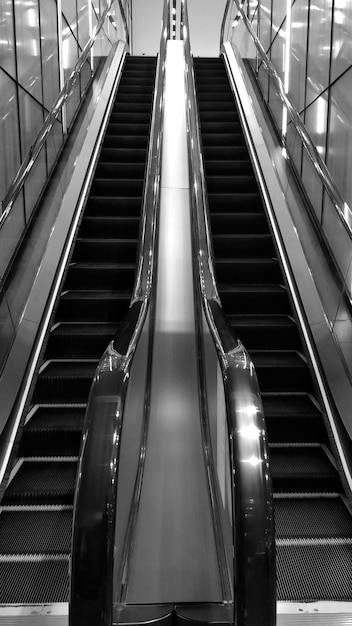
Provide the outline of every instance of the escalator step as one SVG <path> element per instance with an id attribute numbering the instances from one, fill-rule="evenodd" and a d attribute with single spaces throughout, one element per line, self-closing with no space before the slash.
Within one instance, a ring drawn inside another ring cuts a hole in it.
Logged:
<path id="1" fill-rule="evenodd" d="M 350 601 L 351 595 L 352 547 L 351 541 L 340 544 L 325 542 L 327 543 L 307 545 L 277 545 L 276 549 L 277 559 L 277 599 L 284 601 L 312 602 L 324 600 L 329 601 Z"/>
<path id="2" fill-rule="evenodd" d="M 245 145 L 245 141 L 244 137 L 242 133 L 230 133 L 232 134 L 226 132 L 222 133 L 209 132 L 202 135 L 202 139 L 204 147 L 213 146 L 231 146 L 235 145 L 238 146 Z"/>
<path id="3" fill-rule="evenodd" d="M 213 235 L 219 235 L 231 232 L 235 232 L 239 234 L 250 234 L 252 233 L 263 234 L 268 232 L 268 225 L 264 213 L 253 212 L 251 213 L 234 213 L 230 214 L 224 213 L 213 213 L 211 216 L 211 228 Z"/>
<path id="4" fill-rule="evenodd" d="M 309 391 L 311 387 L 311 380 L 309 370 L 305 361 L 296 351 L 259 351 L 253 350 L 249 352 L 254 364 L 258 378 L 260 388 L 262 392 L 270 392 L 291 391 L 300 392 Z"/>
<path id="5" fill-rule="evenodd" d="M 154 72 L 155 71 L 151 70 L 147 72 L 138 70 L 139 71 L 127 70 L 122 76 L 120 81 L 119 88 L 130 85 L 133 87 L 138 86 L 148 86 L 152 90 L 154 86 Z"/>
<path id="6" fill-rule="evenodd" d="M 82 221 L 79 236 L 85 239 L 92 238 L 103 238 L 108 233 L 110 238 L 116 239 L 120 239 L 124 238 L 137 240 L 139 232 L 139 217 L 137 216 L 126 217 L 112 216 L 106 216 L 102 217 L 98 216 L 86 216 Z"/>
<path id="7" fill-rule="evenodd" d="M 69 554 L 71 546 L 72 507 L 60 507 L 49 509 L 22 510 L 14 508 L 7 510 L 3 510 L 0 515 L 0 555 L 21 554 Z"/>
<path id="8" fill-rule="evenodd" d="M 95 196 L 92 194 L 89 198 L 86 206 L 85 215 L 90 216 L 102 216 L 106 217 L 111 216 L 139 216 L 141 209 L 141 196 L 128 197 L 128 196 L 123 197 L 119 196 L 118 198 L 112 196 L 106 197 Z"/>
<path id="9" fill-rule="evenodd" d="M 60 324 L 51 332 L 46 352 L 47 359 L 53 358 L 70 359 L 78 358 L 95 359 L 99 359 L 114 336 L 120 326 L 119 324 L 88 324 L 80 323 L 78 324 Z"/>
<path id="10" fill-rule="evenodd" d="M 328 497 L 321 496 L 313 498 L 274 498 L 276 535 L 277 539 L 294 539 L 320 538 L 324 539 L 339 538 L 352 538 L 352 523 L 351 516 L 344 503 L 340 497 Z"/>
<path id="11" fill-rule="evenodd" d="M 79 322 L 83 320 L 86 322 L 98 322 L 115 323 L 122 320 L 128 310 L 131 298 L 132 292 L 125 292 L 109 291 L 105 292 L 87 291 L 69 291 L 61 296 L 56 316 L 56 322 Z"/>
<path id="12" fill-rule="evenodd" d="M 256 182 L 253 172 L 252 174 L 241 174 L 229 176 L 207 176 L 207 186 L 209 193 L 230 193 L 246 192 L 248 189 L 255 188 Z M 210 137 L 208 134 L 206 137 Z"/>
<path id="13" fill-rule="evenodd" d="M 126 180 L 131 179 L 138 179 L 143 178 L 144 174 L 145 164 L 143 163 L 130 163 L 127 161 L 123 163 L 114 162 L 106 162 L 101 158 L 96 169 L 96 174 L 97 178 L 121 178 Z"/>
<path id="14" fill-rule="evenodd" d="M 66 276 L 65 285 L 65 289 L 113 289 L 118 286 L 121 289 L 127 289 L 133 280 L 135 273 L 135 265 L 131 264 L 121 265 L 123 264 L 91 263 L 72 263 Z"/>
<path id="15" fill-rule="evenodd" d="M 123 96 L 127 96 L 133 100 L 137 96 L 144 98 L 153 96 L 152 95 L 154 88 L 152 84 L 140 85 L 141 84 L 120 83 L 119 88 L 119 100 Z"/>
<path id="16" fill-rule="evenodd" d="M 248 152 L 246 147 L 243 143 L 242 145 L 214 146 L 209 145 L 203 147 L 203 151 L 205 163 L 205 167 L 211 161 L 219 159 L 224 163 L 228 160 L 241 160 L 248 161 Z"/>
<path id="17" fill-rule="evenodd" d="M 44 450 L 46 455 L 59 456 L 78 456 L 80 448 L 81 438 L 81 434 L 83 426 L 85 413 L 85 405 L 78 406 L 70 405 L 63 406 L 37 405 L 33 410 L 31 419 L 25 425 L 19 448 L 19 455 L 24 457 L 37 456 L 41 456 Z"/>
<path id="18" fill-rule="evenodd" d="M 280 285 L 263 284 L 253 285 L 245 285 L 223 285 L 219 286 L 219 293 L 224 309 L 227 314 L 256 314 L 259 310 L 262 314 L 271 313 L 274 311 L 278 314 L 290 314 L 290 306 L 285 287 Z"/>
<path id="19" fill-rule="evenodd" d="M 211 122 L 220 120 L 220 119 L 224 122 L 238 122 L 238 114 L 233 110 L 226 110 L 202 109 L 200 112 L 200 119 L 202 125 L 207 122 Z"/>
<path id="20" fill-rule="evenodd" d="M 232 160 L 226 159 L 228 160 L 206 160 L 205 164 L 205 168 L 207 176 L 220 176 L 245 175 L 252 175 L 252 167 L 250 161 L 247 159 L 240 159 Z"/>
<path id="21" fill-rule="evenodd" d="M 95 178 L 92 187 L 92 194 L 102 197 L 107 196 L 141 196 L 143 189 L 143 178 L 132 180 L 128 179 L 106 178 Z"/>
<path id="22" fill-rule="evenodd" d="M 228 259 L 232 257 L 238 261 L 241 256 L 245 262 L 249 259 L 255 263 L 257 257 L 259 265 L 263 257 L 267 257 L 272 258 L 276 256 L 276 252 L 270 234 L 242 234 L 230 234 L 213 235 L 213 241 L 214 251 L 216 258 L 216 266 L 219 259 Z M 267 279 L 263 282 L 270 282 Z"/>
<path id="23" fill-rule="evenodd" d="M 123 90 L 119 90 L 115 102 L 115 107 L 121 104 L 132 105 L 141 105 L 139 104 L 145 105 L 147 100 L 149 108 L 150 104 L 152 93 L 149 89 L 148 93 L 129 92 L 125 89 Z"/>
<path id="24" fill-rule="evenodd" d="M 210 211 L 215 213 L 234 212 L 257 212 L 257 210 L 262 208 L 261 198 L 258 192 L 247 192 L 225 193 L 209 193 L 208 198 Z"/>
<path id="25" fill-rule="evenodd" d="M 217 281 L 219 285 L 231 282 L 234 284 L 241 283 L 256 283 L 261 280 L 268 283 L 276 283 L 280 281 L 281 277 L 281 271 L 277 260 L 269 258 L 265 259 L 257 258 L 242 258 L 238 259 L 234 258 L 229 259 L 223 258 L 219 254 L 219 258 L 216 263 L 216 273 Z M 237 252 L 237 241 L 232 248 Z M 250 241 L 250 245 L 255 247 L 255 242 Z M 242 252 L 239 249 L 239 254 Z"/>
<path id="26" fill-rule="evenodd" d="M 40 372 L 34 393 L 34 401 L 37 403 L 60 402 L 63 396 L 68 403 L 81 403 L 86 401 L 98 362 L 97 360 L 77 361 L 64 360 L 60 361 L 49 361 Z"/>
<path id="27" fill-rule="evenodd" d="M 78 262 L 97 263 L 118 264 L 121 273 L 124 273 L 124 267 L 129 273 L 129 277 L 133 280 L 134 273 L 133 268 L 135 265 L 138 239 L 88 239 L 78 238 L 76 244 L 72 259 L 73 262 Z"/>
<path id="28" fill-rule="evenodd" d="M 145 125 L 149 125 L 150 121 L 150 111 L 146 110 L 147 111 L 118 111 L 114 108 L 110 117 L 110 121 L 114 124 L 124 124 L 137 125 L 141 124 Z"/>
<path id="29" fill-rule="evenodd" d="M 198 100 L 199 109 L 201 116 L 205 112 L 231 111 L 232 112 L 234 107 L 233 100 L 229 95 L 224 101 L 219 101 L 216 97 L 207 99 L 203 99 L 202 101 Z"/>
<path id="30" fill-rule="evenodd" d="M 142 149 L 146 150 L 148 146 L 148 135 L 142 135 L 141 136 L 135 135 L 123 135 L 107 134 L 104 140 L 104 148 L 115 148 Z"/>
<path id="31" fill-rule="evenodd" d="M 281 493 L 319 493 L 338 492 L 340 486 L 338 475 L 325 452 L 321 446 L 307 445 L 303 445 L 285 446 L 284 444 L 271 446 L 270 455 L 274 492 Z"/>
<path id="32" fill-rule="evenodd" d="M 118 96 L 115 101 L 112 109 L 113 113 L 111 114 L 137 114 L 141 113 L 143 116 L 147 113 L 150 116 L 152 109 L 152 103 L 144 100 L 137 102 L 119 101 Z"/>
<path id="33" fill-rule="evenodd" d="M 235 135 L 241 133 L 241 126 L 239 121 L 228 122 L 221 120 L 220 121 L 202 122 L 202 133 L 206 134 L 211 134 L 213 133 L 218 135 L 223 134 L 228 134 Z"/>
<path id="34" fill-rule="evenodd" d="M 107 127 L 107 136 L 124 136 L 129 135 L 138 137 L 143 136 L 148 137 L 149 129 L 149 123 L 137 123 L 135 122 L 131 124 L 121 123 L 116 123 L 112 120 Z"/>
<path id="35" fill-rule="evenodd" d="M 11 562 L 0 562 L 0 604 L 35 604 L 67 602 L 69 594 L 69 555 L 60 559 L 50 558 L 40 559 L 35 561 L 27 560 Z M 32 623 L 29 616 L 28 625 Z M 38 623 L 38 617 L 36 617 L 36 622 L 33 623 Z"/>
<path id="36" fill-rule="evenodd" d="M 146 148 L 123 148 L 119 146 L 106 147 L 103 145 L 101 152 L 101 159 L 106 163 L 137 163 L 145 166 L 146 156 Z"/>
<path id="37" fill-rule="evenodd" d="M 248 350 L 261 349 L 282 349 L 287 350 L 298 349 L 300 346 L 300 340 L 296 324 L 289 316 L 271 315 L 261 315 L 256 315 L 228 315 L 228 320 Z"/>
<path id="38" fill-rule="evenodd" d="M 315 442 L 327 443 L 327 433 L 321 418 L 321 413 L 311 395 L 306 393 L 272 393 L 262 392 L 262 399 L 268 431 L 269 440 L 273 443 L 292 442 L 300 442 L 304 443 Z"/>
<path id="39" fill-rule="evenodd" d="M 77 465 L 77 461 L 61 461 L 56 458 L 53 460 L 49 459 L 37 460 L 24 460 L 20 468 L 12 480 L 7 487 L 2 503 L 4 505 L 45 505 L 54 504 L 69 505 L 73 505 L 73 500 Z"/>

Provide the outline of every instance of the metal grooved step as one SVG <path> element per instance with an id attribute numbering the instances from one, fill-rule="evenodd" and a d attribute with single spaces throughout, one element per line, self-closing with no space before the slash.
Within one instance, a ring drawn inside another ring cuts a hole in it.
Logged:
<path id="1" fill-rule="evenodd" d="M 43 360 L 39 368 L 31 406 L 27 415 L 18 447 L 18 459 L 12 472 L 1 504 L 0 521 L 0 604 L 50 605 L 67 602 L 69 586 L 69 561 L 74 490 L 82 427 L 89 390 L 98 360 L 119 327 L 130 302 L 134 281 L 144 174 L 149 134 L 156 64 L 156 58 L 127 56 L 121 81 L 103 142 L 99 161 L 66 275 L 65 282 L 55 310 Z M 68 618 L 57 616 L 58 624 Z"/>

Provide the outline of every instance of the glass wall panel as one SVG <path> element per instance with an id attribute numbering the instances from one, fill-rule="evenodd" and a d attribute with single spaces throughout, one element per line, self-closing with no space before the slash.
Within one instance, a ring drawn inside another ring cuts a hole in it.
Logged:
<path id="1" fill-rule="evenodd" d="M 306 105 L 308 105 L 329 85 L 329 71 L 331 39 L 332 0 L 311 0 L 309 32 L 308 65 L 307 72 L 307 96 Z"/>
<path id="2" fill-rule="evenodd" d="M 90 35 L 89 28 L 89 11 L 92 11 L 89 1 L 87 4 L 87 0 L 77 0 L 78 22 L 78 39 L 80 47 L 83 49 L 89 39 Z"/>
<path id="3" fill-rule="evenodd" d="M 80 99 L 80 81 L 78 80 L 75 84 L 66 102 L 67 127 L 70 128 L 71 124 L 74 119 Z"/>
<path id="4" fill-rule="evenodd" d="M 352 178 L 351 174 L 352 170 L 352 92 L 351 88 L 352 72 L 351 68 L 330 89 L 331 95 L 330 110 L 329 135 L 328 142 L 327 165 L 331 173 L 333 179 L 345 201 L 352 207 Z"/>
<path id="5" fill-rule="evenodd" d="M 4 276 L 6 270 L 16 248 L 25 226 L 24 209 L 23 196 L 21 192 L 15 201 L 9 214 L 1 226 L 0 233 L 0 275 Z"/>
<path id="6" fill-rule="evenodd" d="M 295 127 L 292 122 L 289 122 L 287 128 L 286 140 L 286 144 L 287 150 L 292 160 L 298 174 L 301 175 L 302 157 L 302 143 L 301 139 L 298 134 Z"/>
<path id="7" fill-rule="evenodd" d="M 77 39 L 77 13 L 76 0 L 62 0 L 62 13 L 65 19 L 71 30 Z"/>
<path id="8" fill-rule="evenodd" d="M 18 78 L 20 85 L 41 103 L 43 98 L 42 93 L 41 62 L 38 1 L 36 0 L 29 0 L 25 2 L 22 0 L 15 0 L 15 17 L 16 39 L 17 69 Z"/>
<path id="9" fill-rule="evenodd" d="M 331 81 L 334 81 L 338 76 L 352 65 L 352 4 L 350 0 L 335 0 L 334 6 L 333 23 L 333 40 L 332 47 L 331 70 Z"/>
<path id="10" fill-rule="evenodd" d="M 260 39 L 263 46 L 266 52 L 269 50 L 271 41 L 271 0 L 260 0 Z"/>
<path id="11" fill-rule="evenodd" d="M 32 145 L 44 122 L 43 115 L 43 109 L 27 92 L 19 88 L 18 91 L 20 118 L 21 140 L 21 145 L 23 158 L 25 157 Z"/>
<path id="12" fill-rule="evenodd" d="M 308 16 L 308 0 L 296 0 L 292 8 L 291 33 L 290 71 L 290 76 L 289 95 L 299 112 L 303 110 L 305 99 L 306 62 L 307 44 Z"/>
<path id="13" fill-rule="evenodd" d="M 65 80 L 67 79 L 74 67 L 77 61 L 78 57 L 78 47 L 77 42 L 70 29 L 66 21 L 63 18 L 63 22 L 62 39 L 63 37 L 62 45 L 63 67 Z"/>
<path id="14" fill-rule="evenodd" d="M 60 90 L 59 83 L 59 69 L 58 46 L 57 11 L 55 0 L 46 0 L 41 3 L 40 12 L 41 36 L 42 60 L 43 89 L 44 93 L 44 106 L 50 110 Z"/>
<path id="15" fill-rule="evenodd" d="M 285 51 L 286 29 L 284 28 L 279 31 L 279 32 L 272 44 L 270 53 L 270 57 L 271 61 L 280 77 L 283 82 L 284 80 L 285 58 Z"/>
<path id="16" fill-rule="evenodd" d="M 305 150 L 303 151 L 302 166 L 302 180 L 308 195 L 310 201 L 319 222 L 321 222 L 322 210 L 323 187 L 314 166 Z"/>
<path id="17" fill-rule="evenodd" d="M 342 222 L 338 213 L 332 204 L 329 197 L 327 197 L 324 203 L 323 222 L 323 229 L 334 255 L 337 260 L 340 269 L 343 276 L 347 278 L 352 258 L 352 250 L 350 234 L 347 232 L 346 228 Z"/>
<path id="18" fill-rule="evenodd" d="M 0 66 L 4 69 L 14 77 L 15 77 L 15 55 L 14 32 L 12 0 L 0 0 Z"/>
<path id="19" fill-rule="evenodd" d="M 323 159 L 325 159 L 326 147 L 327 116 L 328 111 L 327 92 L 326 92 L 316 100 L 306 109 L 305 116 L 305 124 L 309 133 L 318 152 Z"/>
<path id="20" fill-rule="evenodd" d="M 61 148 L 63 140 L 63 134 L 62 125 L 60 121 L 56 120 L 47 140 L 47 159 L 48 171 L 50 172 L 51 169 L 56 160 Z"/>
<path id="21" fill-rule="evenodd" d="M 258 79 L 264 98 L 264 99 L 267 103 L 268 97 L 268 88 L 269 84 L 268 73 L 263 64 L 261 64 L 261 65 L 258 72 Z"/>
<path id="22" fill-rule="evenodd" d="M 81 94 L 83 94 L 87 88 L 91 80 L 91 75 L 92 77 L 91 71 L 90 64 L 87 60 L 81 71 L 80 83 L 81 89 Z"/>
<path id="23" fill-rule="evenodd" d="M 35 207 L 41 191 L 47 179 L 46 147 L 46 145 L 44 145 L 33 166 L 25 182 L 24 188 L 25 198 L 26 220 L 28 222 Z"/>
<path id="24" fill-rule="evenodd" d="M 276 35 L 281 29 L 285 29 L 287 27 L 283 24 L 286 18 L 286 12 L 287 8 L 285 0 L 272 0 L 272 39 L 274 40 Z"/>
<path id="25" fill-rule="evenodd" d="M 19 128 L 16 84 L 11 78 L 0 69 L 0 161 L 1 165 L 0 170 L 0 200 L 2 200 L 20 165 L 21 161 L 19 135 Z"/>
<path id="26" fill-rule="evenodd" d="M 3 289 L 1 287 L 0 294 L 0 363 L 2 363 L 8 352 L 10 348 L 14 338 L 15 334 L 15 329 L 11 317 L 8 305 L 5 294 Z"/>

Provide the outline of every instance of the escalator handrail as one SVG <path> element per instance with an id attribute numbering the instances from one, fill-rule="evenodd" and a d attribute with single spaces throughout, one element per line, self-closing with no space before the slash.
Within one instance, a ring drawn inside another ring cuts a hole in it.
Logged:
<path id="1" fill-rule="evenodd" d="M 0 217 L 0 228 L 10 213 L 12 208 L 30 173 L 51 131 L 56 120 L 67 100 L 87 60 L 89 54 L 102 28 L 115 0 L 107 0 L 107 4 L 98 23 L 95 27 L 81 54 L 47 116 L 43 125 L 36 137 L 27 154 L 21 164 L 1 204 L 2 210 Z M 128 48 L 130 39 L 127 22 L 123 6 L 121 0 L 118 0 L 119 7 L 125 31 L 126 43 Z"/>
<path id="2" fill-rule="evenodd" d="M 170 0 L 164 0 L 161 42 L 157 65 L 151 128 L 144 189 L 139 254 L 143 257 L 138 266 L 135 284 L 129 310 L 120 330 L 103 355 L 97 368 L 88 401 L 83 434 L 74 504 L 74 516 L 71 558 L 71 579 L 69 620 L 70 626 L 80 626 L 88 622 L 92 626 L 111 626 L 113 617 L 114 571 L 114 556 L 117 490 L 120 448 L 123 425 L 124 407 L 132 362 L 150 304 L 153 278 L 156 271 L 156 235 L 160 192 L 162 127 L 165 75 L 166 43 L 170 36 Z M 139 463 L 144 453 L 142 441 Z"/>
<path id="3" fill-rule="evenodd" d="M 238 11 L 235 21 L 237 22 L 242 18 L 247 29 L 273 82 L 282 103 L 285 107 L 296 130 L 301 139 L 315 170 L 317 173 L 331 201 L 350 237 L 352 237 L 352 224 L 345 218 L 347 204 L 333 180 L 329 170 L 320 155 L 308 131 L 291 99 L 287 93 L 280 77 L 266 53 L 249 20 L 242 7 L 243 2 L 240 4 L 238 0 L 228 0 L 226 7 L 223 22 L 224 28 L 230 4 L 234 3 Z M 224 41 L 224 31 L 222 31 L 221 46 Z"/>
<path id="4" fill-rule="evenodd" d="M 197 257 L 199 284 L 203 308 L 217 351 L 224 384 L 227 413 L 232 484 L 234 552 L 235 624 L 254 626 L 258 623 L 268 626 L 273 626 L 276 621 L 276 575 L 272 485 L 270 476 L 268 442 L 262 404 L 256 375 L 253 364 L 246 350 L 231 328 L 222 309 L 216 286 L 213 255 L 210 233 L 210 222 L 202 153 L 202 146 L 192 58 L 189 37 L 189 29 L 186 0 L 181 0 L 181 19 L 182 37 L 185 43 L 187 103 L 187 117 L 190 161 L 190 184 L 192 196 L 192 228 L 195 235 L 195 248 Z"/>

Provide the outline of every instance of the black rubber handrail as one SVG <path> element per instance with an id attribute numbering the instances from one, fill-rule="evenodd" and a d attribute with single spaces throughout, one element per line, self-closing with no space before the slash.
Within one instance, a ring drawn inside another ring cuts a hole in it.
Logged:
<path id="1" fill-rule="evenodd" d="M 113 598 L 115 594 L 114 584 L 121 587 L 121 581 L 114 581 L 114 572 L 121 570 L 114 561 L 116 505 L 120 450 L 126 396 L 132 362 L 150 305 L 153 281 L 156 269 L 156 236 L 160 193 L 163 98 L 165 74 L 166 43 L 170 36 L 170 0 L 164 0 L 164 7 L 160 51 L 158 59 L 151 128 L 143 200 L 141 237 L 139 249 L 140 259 L 132 298 L 129 310 L 118 334 L 108 347 L 98 365 L 89 396 L 85 420 L 75 496 L 72 550 L 69 622 L 70 626 L 111 626 L 113 618 Z M 144 444 L 142 440 L 139 463 L 143 462 Z M 134 500 L 131 506 L 137 506 Z"/>
<path id="2" fill-rule="evenodd" d="M 189 146 L 190 180 L 193 211 L 192 219 L 198 268 L 198 281 L 203 308 L 217 351 L 224 384 L 227 414 L 232 485 L 234 564 L 234 623 L 238 626 L 273 626 L 276 622 L 276 570 L 274 521 L 272 487 L 269 466 L 269 453 L 267 433 L 260 393 L 254 366 L 242 343 L 235 335 L 226 318 L 221 305 L 216 285 L 210 229 L 210 223 L 205 181 L 199 118 L 189 34 L 189 29 L 186 0 L 181 0 L 181 27 L 185 44 L 187 99 L 187 115 Z"/>
<path id="3" fill-rule="evenodd" d="M 75 66 L 67 79 L 63 88 L 57 97 L 42 127 L 30 148 L 7 192 L 1 204 L 2 208 L 0 219 L 0 227 L 7 218 L 35 163 L 46 141 L 59 114 L 71 93 L 72 89 L 77 81 L 100 31 L 102 28 L 115 0 L 108 0 L 103 13 L 91 36 L 87 42 Z M 127 46 L 129 46 L 129 32 L 126 18 L 121 0 L 118 0 L 119 7 L 124 25 Z"/>

